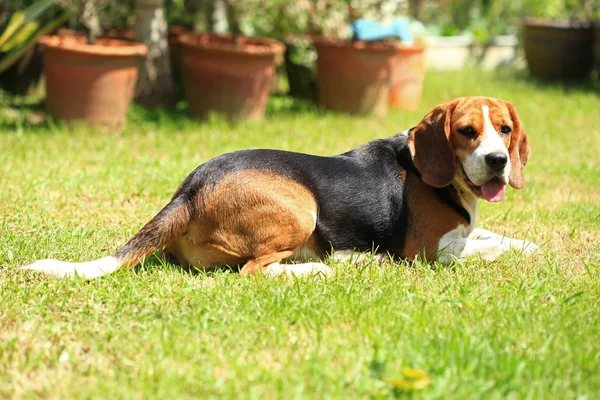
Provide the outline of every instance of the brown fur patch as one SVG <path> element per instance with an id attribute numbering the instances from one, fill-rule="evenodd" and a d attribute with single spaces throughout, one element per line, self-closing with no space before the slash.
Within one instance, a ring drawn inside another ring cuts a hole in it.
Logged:
<path id="1" fill-rule="evenodd" d="M 454 173 L 456 166 L 454 149 L 452 148 L 450 139 L 451 129 L 451 120 L 456 102 L 451 102 L 438 106 L 425 116 L 421 122 L 409 133 L 408 145 L 413 157 L 413 161 L 416 167 L 420 172 L 424 181 L 433 186 L 438 187 L 448 186 L 454 177 Z"/>
<path id="2" fill-rule="evenodd" d="M 523 174 L 523 169 L 526 165 L 531 152 L 528 139 L 522 124 L 512 104 L 506 103 L 513 123 L 513 132 L 510 138 L 510 143 L 508 147 L 511 163 L 511 172 L 509 181 L 511 186 L 517 189 L 523 189 L 525 186 L 525 178 Z"/>
<path id="3" fill-rule="evenodd" d="M 434 188 L 426 184 L 413 174 L 407 174 L 405 181 L 406 187 L 405 193 L 410 213 L 408 223 L 405 245 L 400 253 L 401 257 L 412 259 L 416 256 L 424 253 L 428 259 L 435 259 L 441 237 L 461 224 L 467 225 L 465 218 L 460 215 L 443 202 L 437 195 Z"/>
<path id="4" fill-rule="evenodd" d="M 278 262 L 289 257 L 306 242 L 314 230 L 317 205 L 311 192 L 303 185 L 291 179 L 268 171 L 244 170 L 226 176 L 211 189 L 200 191 L 197 200 L 197 216 L 193 219 L 188 232 L 167 246 L 167 250 L 184 264 L 205 269 L 221 265 L 237 265 L 246 264 L 241 273 L 254 273 L 271 263 Z"/>

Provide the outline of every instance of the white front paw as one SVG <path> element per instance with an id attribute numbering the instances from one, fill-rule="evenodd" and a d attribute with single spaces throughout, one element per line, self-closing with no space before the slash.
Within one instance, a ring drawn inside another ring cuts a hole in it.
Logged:
<path id="1" fill-rule="evenodd" d="M 482 248 L 479 252 L 481 258 L 487 261 L 494 261 L 503 254 L 505 250 L 501 242 L 494 238 L 483 238 L 479 241 L 486 241 L 486 246 Z"/>
<path id="2" fill-rule="evenodd" d="M 264 272 L 264 274 L 268 277 L 274 277 L 279 276 L 285 273 L 285 266 L 281 264 L 276 262 L 269 265 L 267 267 Z"/>
<path id="3" fill-rule="evenodd" d="M 484 260 L 489 261 L 493 261 L 496 259 L 506 250 L 501 242 L 495 238 L 491 237 L 483 237 L 485 238 L 473 239 L 464 239 L 451 244 L 443 249 L 442 252 L 438 256 L 438 260 L 442 263 L 448 263 L 457 259 L 464 259 L 472 257 L 479 257 Z"/>
<path id="4" fill-rule="evenodd" d="M 332 271 L 332 269 L 324 264 L 319 262 L 310 262 L 312 263 L 294 264 L 286 265 L 285 272 L 289 275 L 297 276 L 316 275 L 320 274 L 325 275 L 329 275 Z"/>
<path id="5" fill-rule="evenodd" d="M 289 276 L 297 276 L 295 277 L 310 275 L 329 275 L 332 271 L 332 269 L 322 263 L 316 262 L 311 263 L 291 264 L 283 265 L 279 263 L 274 263 L 268 266 L 265 272 L 268 277 L 273 277 L 285 274 Z"/>

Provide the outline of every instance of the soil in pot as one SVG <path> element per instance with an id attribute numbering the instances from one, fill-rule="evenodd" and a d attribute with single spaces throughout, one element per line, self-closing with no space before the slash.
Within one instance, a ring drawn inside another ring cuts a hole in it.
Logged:
<path id="1" fill-rule="evenodd" d="M 324 39 L 314 40 L 318 55 L 317 66 L 319 101 L 320 105 L 326 108 L 353 114 L 372 114 L 382 116 L 387 113 L 391 86 L 391 76 L 393 59 L 396 53 L 396 47 L 392 44 L 380 42 L 340 41 Z"/>
<path id="2" fill-rule="evenodd" d="M 589 76 L 593 62 L 593 28 L 591 24 L 586 22 L 562 21 L 549 21 L 528 18 L 524 22 L 524 46 L 525 54 L 530 71 L 535 75 L 542 78 L 557 79 L 583 79 Z"/>
<path id="3" fill-rule="evenodd" d="M 51 115 L 64 120 L 82 120 L 95 124 L 100 124 L 119 128 L 124 126 L 129 106 L 133 96 L 138 73 L 138 68 L 147 51 L 145 45 L 114 39 L 101 38 L 96 40 L 94 45 L 88 45 L 86 37 L 76 36 L 47 36 L 39 39 L 44 49 L 44 72 L 46 79 L 46 107 Z"/>
<path id="4" fill-rule="evenodd" d="M 390 106 L 410 110 L 414 110 L 418 108 L 420 104 L 422 95 L 423 84 L 425 73 L 425 46 L 423 41 L 415 41 L 412 46 L 401 44 L 397 47 L 393 65 L 392 76 L 392 84 L 390 96 Z"/>
<path id="5" fill-rule="evenodd" d="M 276 57 L 282 55 L 285 46 L 276 40 L 239 37 L 235 44 L 231 37 L 214 35 L 182 34 L 179 39 L 185 91 L 189 104 L 191 114 L 202 118 L 213 112 L 234 120 L 241 119 L 261 119 L 264 114 L 275 70 Z"/>
<path id="6" fill-rule="evenodd" d="M 106 38 L 118 39 L 123 40 L 130 41 L 134 41 L 135 37 L 135 33 L 133 29 L 125 27 L 119 28 L 109 28 L 104 31 L 102 36 Z"/>

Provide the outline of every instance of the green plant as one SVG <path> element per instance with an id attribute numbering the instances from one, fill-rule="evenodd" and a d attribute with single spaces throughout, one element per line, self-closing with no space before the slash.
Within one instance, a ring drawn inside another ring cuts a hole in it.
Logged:
<path id="1" fill-rule="evenodd" d="M 87 31 L 88 33 L 88 44 L 94 44 L 96 38 L 102 34 L 102 27 L 100 22 L 99 13 L 103 7 L 107 6 L 112 0 L 57 0 L 62 6 L 70 10 L 78 19 Z"/>
<path id="2" fill-rule="evenodd" d="M 594 3 L 590 0 L 529 0 L 525 2 L 525 11 L 528 15 L 539 18 L 567 20 L 591 20 L 594 12 Z"/>
<path id="3" fill-rule="evenodd" d="M 0 70 L 0 74 L 9 68 L 25 54 L 30 49 L 36 45 L 38 38 L 51 32 L 64 23 L 68 17 L 68 12 L 56 6 L 56 0 L 38 0 L 22 11 L 17 11 L 12 14 L 0 36 Z"/>
<path id="4" fill-rule="evenodd" d="M 251 35 L 272 37 L 281 40 L 285 40 L 288 35 L 305 35 L 308 22 L 308 15 L 309 1 L 294 1 L 294 2 L 279 0 L 270 1 L 266 6 L 261 7 L 261 2 L 258 0 L 251 0 L 247 3 L 251 4 L 240 23 L 243 31 Z"/>
<path id="5" fill-rule="evenodd" d="M 452 36 L 464 34 L 469 35 L 478 42 L 485 43 L 495 36 L 505 34 L 516 34 L 524 12 L 525 0 L 507 2 L 499 0 L 452 0 L 443 2 L 437 7 L 432 7 L 432 1 L 428 2 L 421 13 L 423 20 L 431 33 L 443 36 Z"/>
<path id="6" fill-rule="evenodd" d="M 274 0 L 266 3 L 260 0 L 243 0 L 243 11 L 240 15 L 240 27 L 246 34 L 272 37 L 284 40 L 289 36 L 317 35 L 324 36 L 347 36 L 348 16 L 347 0 L 300 0 L 296 1 Z"/>
<path id="7" fill-rule="evenodd" d="M 101 23 L 103 28 L 125 28 L 130 26 L 132 17 L 134 13 L 134 4 L 136 0 L 120 0 L 109 2 L 101 11 Z"/>
<path id="8" fill-rule="evenodd" d="M 193 25 L 197 19 L 199 11 L 201 11 L 201 5 L 197 1 L 183 0 L 167 0 L 165 3 L 165 9 L 167 21 L 169 25 L 173 26 L 175 25 L 188 27 Z M 201 12 L 200 15 L 202 17 Z"/>
<path id="9" fill-rule="evenodd" d="M 329 36 L 342 38 L 349 37 L 350 32 L 348 28 L 352 15 L 351 7 L 358 15 L 377 21 L 383 22 L 405 14 L 408 9 L 408 2 L 404 0 L 299 0 L 295 1 L 273 0 L 266 2 L 262 0 L 222 0 L 227 4 L 229 29 L 233 33 L 239 32 L 246 35 L 270 37 L 285 41 L 289 35 L 298 36 L 308 35 Z M 203 15 L 198 19 L 203 20 L 206 14 L 211 14 L 214 9 L 215 1 L 197 1 L 197 6 L 193 9 Z M 174 16 L 182 6 L 177 6 L 175 0 L 171 6 Z"/>
<path id="10" fill-rule="evenodd" d="M 408 0 L 348 0 L 348 4 L 362 16 L 377 22 L 386 22 L 394 19 L 400 16 L 404 16 L 409 14 L 410 5 Z"/>

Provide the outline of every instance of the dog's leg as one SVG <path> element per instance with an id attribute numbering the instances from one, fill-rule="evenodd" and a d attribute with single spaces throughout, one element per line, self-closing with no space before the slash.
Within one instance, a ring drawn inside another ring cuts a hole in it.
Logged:
<path id="1" fill-rule="evenodd" d="M 280 265 L 282 261 L 290 259 L 296 252 L 320 256 L 313 235 L 316 224 L 318 207 L 312 192 L 304 185 L 287 177 L 276 174 L 272 172 L 248 170 L 226 176 L 211 189 L 202 200 L 203 205 L 201 229 L 195 229 L 193 224 L 185 244 L 178 249 L 186 260 L 204 260 L 203 264 L 211 264 L 210 259 L 226 260 L 226 256 L 236 260 L 238 265 L 243 265 L 240 275 L 253 275 L 268 271 L 272 275 L 283 273 L 302 274 L 312 270 L 327 271 L 327 267 L 319 263 Z"/>
<path id="2" fill-rule="evenodd" d="M 497 240 L 501 243 L 504 250 L 515 250 L 522 251 L 527 254 L 530 254 L 539 251 L 539 247 L 530 241 L 524 240 L 515 239 L 500 235 L 485 229 L 479 228 L 475 228 L 469 237 L 472 238 L 493 238 Z"/>
<path id="3" fill-rule="evenodd" d="M 175 198 L 166 206 L 131 239 L 127 242 L 125 246 L 111 256 L 88 262 L 72 263 L 49 259 L 39 261 L 21 268 L 27 270 L 39 271 L 51 276 L 62 277 L 77 275 L 87 279 L 96 278 L 114 272 L 120 268 L 134 266 L 159 249 L 183 233 L 189 224 L 190 216 L 187 201 L 181 198 Z"/>
<path id="4" fill-rule="evenodd" d="M 501 243 L 494 238 L 485 238 L 475 239 L 461 238 L 455 240 L 439 251 L 438 260 L 443 263 L 447 263 L 457 258 L 461 259 L 478 256 L 485 260 L 492 261 L 499 257 L 504 251 Z"/>
<path id="5" fill-rule="evenodd" d="M 505 251 L 500 241 L 493 237 L 469 238 L 464 227 L 459 227 L 444 235 L 441 239 L 438 246 L 438 255 L 437 260 L 443 263 L 447 263 L 457 258 L 466 258 L 474 256 L 479 256 L 485 260 L 492 261 L 501 255 Z"/>
<path id="6" fill-rule="evenodd" d="M 358 264 L 373 263 L 378 264 L 383 262 L 388 255 L 387 253 L 379 253 L 377 254 L 360 252 L 351 250 L 339 250 L 332 253 L 330 257 L 333 261 L 346 263 L 347 262 L 354 264 Z"/>
<path id="7" fill-rule="evenodd" d="M 284 274 L 298 276 L 321 273 L 327 275 L 332 271 L 329 267 L 322 263 L 318 262 L 295 264 L 281 264 L 280 261 L 289 258 L 293 253 L 293 251 L 284 251 L 275 253 L 252 260 L 249 261 L 245 264 L 240 273 L 242 275 L 254 275 L 260 272 L 263 272 L 269 276 L 278 276 Z"/>
<path id="8" fill-rule="evenodd" d="M 538 247 L 529 242 L 522 241 L 505 237 L 483 229 L 475 229 L 468 237 L 464 237 L 464 229 L 456 229 L 443 236 L 439 243 L 438 260 L 446 264 L 456 258 L 466 258 L 474 256 L 479 256 L 485 260 L 492 261 L 499 257 L 503 253 L 512 249 L 518 249 L 530 253 L 538 249 Z"/>
<path id="9" fill-rule="evenodd" d="M 322 274 L 323 275 L 328 275 L 332 273 L 332 269 L 323 263 L 315 262 L 296 264 L 282 264 L 277 262 L 269 265 L 264 269 L 264 273 L 268 276 L 273 277 L 285 274 L 289 276 L 301 276 Z"/>
<path id="10" fill-rule="evenodd" d="M 271 254 L 247 261 L 244 265 L 240 272 L 241 275 L 255 275 L 261 272 L 265 272 L 269 267 L 269 266 L 273 265 L 273 271 L 277 270 L 277 266 L 281 260 L 288 258 L 293 254 L 293 251 L 284 251 L 280 252 L 275 252 Z"/>

